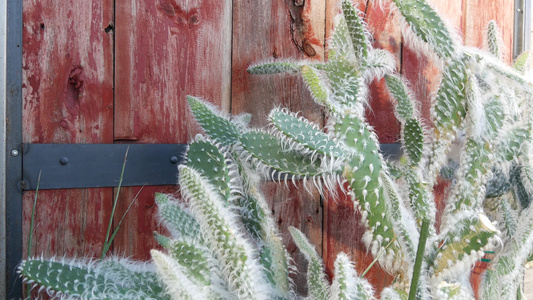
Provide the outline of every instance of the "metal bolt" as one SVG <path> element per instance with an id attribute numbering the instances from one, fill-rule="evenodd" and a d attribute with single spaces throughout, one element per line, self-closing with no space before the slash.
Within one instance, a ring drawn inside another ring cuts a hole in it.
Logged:
<path id="1" fill-rule="evenodd" d="M 15 149 L 11 150 L 11 154 L 14 158 L 15 157 L 19 155 L 19 151 Z"/>
<path id="2" fill-rule="evenodd" d="M 170 162 L 173 164 L 177 164 L 178 162 L 178 157 L 174 156 L 173 155 L 170 159 Z"/>
<path id="3" fill-rule="evenodd" d="M 69 162 L 68 158 L 66 157 L 61 157 L 59 161 L 61 165 L 67 165 Z"/>
<path id="4" fill-rule="evenodd" d="M 516 10 L 517 13 L 521 13 L 523 11 L 519 8 L 517 9 Z"/>

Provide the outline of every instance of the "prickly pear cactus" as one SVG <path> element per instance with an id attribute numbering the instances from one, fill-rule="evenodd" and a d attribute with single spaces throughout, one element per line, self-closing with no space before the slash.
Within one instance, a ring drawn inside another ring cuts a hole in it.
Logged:
<path id="1" fill-rule="evenodd" d="M 486 32 L 486 51 L 464 47 L 429 4 L 421 0 L 393 0 L 389 2 L 399 13 L 405 39 L 423 55 L 427 55 L 442 69 L 442 77 L 433 99 L 431 129 L 421 121 L 417 103 L 405 80 L 395 70 L 395 63 L 385 51 L 373 48 L 362 16 L 348 0 L 341 2 L 342 13 L 335 22 L 335 31 L 329 43 L 328 61 L 323 63 L 303 61 L 272 61 L 251 66 L 248 70 L 251 74 L 300 73 L 315 101 L 324 106 L 328 114 L 327 131 L 322 131 L 304 119 L 282 109 L 276 109 L 270 114 L 271 129 L 262 133 L 262 138 L 300 160 L 290 162 L 300 167 L 283 169 L 271 154 L 273 147 L 244 148 L 255 163 L 316 184 L 319 188 L 346 184 L 350 187 L 347 192 L 359 209 L 368 230 L 362 238 L 370 251 L 386 270 L 408 285 L 412 275 L 421 225 L 426 221 L 430 223 L 428 242 L 424 255 L 420 283 L 417 294 L 421 297 L 456 298 L 473 297 L 471 289 L 463 278 L 468 275 L 475 262 L 487 252 L 496 252 L 482 289 L 484 295 L 496 295 L 494 299 L 504 297 L 515 298 L 520 282 L 517 275 L 531 249 L 533 241 L 529 208 L 532 193 L 531 174 L 531 100 L 533 84 L 524 74 L 527 70 L 529 54 L 520 55 L 512 68 L 503 64 L 500 32 L 495 22 L 489 22 Z M 387 162 L 380 153 L 376 135 L 365 118 L 368 84 L 372 79 L 385 77 L 388 90 L 396 106 L 396 115 L 401 124 L 401 133 L 404 155 L 399 162 Z M 444 167 L 452 180 L 441 224 L 437 229 L 434 187 Z M 460 145 L 459 160 L 448 166 L 453 142 Z M 395 292 L 387 290 L 385 298 L 395 298 Z"/>
<path id="2" fill-rule="evenodd" d="M 290 260 L 260 189 L 259 175 L 246 161 L 249 154 L 243 148 L 244 141 L 250 138 L 250 146 L 256 142 L 249 135 L 255 132 L 240 126 L 224 116 L 208 103 L 193 97 L 189 97 L 190 109 L 209 137 L 199 136 L 189 146 L 185 164 L 179 166 L 179 183 L 182 201 L 165 194 L 156 194 L 155 199 L 159 209 L 159 219 L 167 227 L 170 237 L 154 232 L 154 237 L 164 250 L 151 250 L 152 261 L 147 263 L 137 263 L 117 258 L 109 258 L 99 261 L 76 260 L 58 261 L 51 259 L 34 258 L 23 261 L 19 267 L 19 272 L 26 282 L 47 291 L 50 295 L 63 298 L 132 299 L 300 299 L 289 279 Z M 366 296 L 362 299 L 373 299 L 371 287 L 365 279 L 358 278 L 352 264 L 346 255 L 340 255 L 336 267 L 339 271 L 338 280 L 331 285 L 327 281 L 321 259 L 303 234 L 292 227 L 291 232 L 297 244 L 308 256 L 311 271 L 307 275 L 310 294 L 313 298 L 328 299 L 330 294 L 335 295 L 335 299 L 359 299 L 353 297 Z M 324 136 L 309 137 L 310 143 L 326 151 L 333 151 Z M 350 286 L 355 281 L 358 286 Z"/>
<path id="3" fill-rule="evenodd" d="M 521 296 L 520 276 L 523 265 L 533 246 L 533 184 L 532 105 L 533 83 L 526 76 L 529 54 L 520 55 L 512 68 L 503 64 L 499 30 L 494 22 L 488 24 L 485 51 L 462 46 L 430 5 L 422 0 L 388 0 L 397 9 L 405 39 L 442 69 L 442 75 L 432 103 L 431 129 L 421 119 L 417 102 L 404 79 L 397 73 L 394 58 L 387 51 L 372 48 L 370 34 L 360 12 L 347 0 L 340 0 L 342 13 L 336 18 L 334 34 L 329 42 L 328 61 L 321 63 L 302 61 L 272 61 L 251 66 L 247 71 L 252 74 L 297 73 L 301 75 L 315 101 L 325 107 L 328 117 L 327 131 L 284 108 L 276 108 L 267 116 L 271 125 L 268 129 L 251 129 L 244 125 L 247 116 L 227 117 L 207 102 L 188 96 L 191 111 L 207 136 L 198 138 L 190 145 L 186 164 L 179 167 L 182 203 L 165 194 L 156 196 L 161 220 L 172 236 L 154 235 L 165 251 L 152 250 L 152 264 L 133 267 L 131 262 L 118 259 L 107 259 L 97 262 L 30 259 L 23 262 L 19 270 L 26 280 L 52 292 L 75 297 L 121 298 L 135 290 L 154 298 L 195 299 L 298 299 L 289 279 L 290 261 L 259 187 L 260 176 L 280 181 L 302 180 L 310 186 L 335 191 L 341 185 L 359 210 L 367 230 L 361 238 L 370 252 L 385 270 L 395 276 L 395 283 L 380 294 L 381 299 L 406 299 L 408 289 L 410 299 L 472 299 L 474 295 L 467 279 L 474 264 L 486 253 L 493 253 L 492 260 L 479 292 L 484 299 L 514 299 Z M 321 259 L 314 248 L 300 231 L 291 227 L 292 237 L 309 263 L 307 278 L 310 299 L 375 299 L 371 286 L 356 273 L 352 262 L 343 253 L 337 256 L 332 284 L 328 282 Z M 376 134 L 365 118 L 369 84 L 375 78 L 384 78 L 401 124 L 401 140 L 405 155 L 398 161 L 388 161 L 382 156 Z M 434 190 L 438 177 L 445 173 L 451 181 L 441 222 L 437 222 Z M 458 161 L 450 162 L 452 144 L 459 144 Z"/>

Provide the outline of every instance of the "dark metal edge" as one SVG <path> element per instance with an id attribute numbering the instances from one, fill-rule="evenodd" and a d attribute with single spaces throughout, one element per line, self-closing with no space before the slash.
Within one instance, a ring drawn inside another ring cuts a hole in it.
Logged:
<path id="1" fill-rule="evenodd" d="M 22 192 L 19 187 L 22 177 L 22 157 L 21 153 L 22 135 L 22 26 L 23 22 L 22 13 L 22 0 L 7 0 L 7 38 L 6 49 L 7 53 L 6 72 L 6 146 L 6 244 L 6 263 L 5 278 L 7 299 L 20 299 L 22 295 L 22 282 L 16 272 L 16 268 L 20 262 L 22 255 Z M 20 155 L 12 156 L 12 150 L 17 150 Z"/>
<path id="2" fill-rule="evenodd" d="M 183 144 L 23 144 L 23 183 L 20 187 L 24 190 L 35 190 L 39 179 L 39 190 L 49 189 L 92 188 L 101 187 L 117 187 L 120 182 L 121 186 L 143 186 L 172 185 L 177 183 L 177 165 L 184 162 L 187 145 Z M 400 144 L 380 144 L 380 151 L 387 160 L 398 161 L 403 154 Z M 125 168 L 122 182 L 119 180 L 123 164 Z M 126 164 L 124 165 L 124 155 L 128 152 Z"/>
<path id="3" fill-rule="evenodd" d="M 22 190 L 35 190 L 40 177 L 39 190 L 52 189 L 108 187 L 127 186 L 144 186 L 173 185 L 177 183 L 178 170 L 177 165 L 184 162 L 187 145 L 183 144 L 24 144 L 23 161 L 23 174 L 24 182 Z M 121 173 L 124 166 L 124 173 L 121 181 Z"/>
<path id="4" fill-rule="evenodd" d="M 514 0 L 514 19 L 513 42 L 513 47 L 512 51 L 513 59 L 515 59 L 521 54 L 525 51 L 530 50 L 531 34 L 531 0 Z"/>

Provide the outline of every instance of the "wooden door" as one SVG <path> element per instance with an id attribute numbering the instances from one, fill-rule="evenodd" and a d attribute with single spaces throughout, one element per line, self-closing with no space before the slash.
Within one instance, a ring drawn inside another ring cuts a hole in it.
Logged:
<path id="1" fill-rule="evenodd" d="M 203 97 L 231 114 L 252 113 L 254 126 L 266 125 L 265 116 L 275 105 L 285 106 L 320 124 L 324 123 L 323 110 L 313 103 L 300 78 L 291 76 L 252 76 L 245 71 L 249 65 L 260 60 L 282 58 L 324 60 L 326 39 L 330 36 L 337 7 L 334 0 L 242 0 L 118 0 L 80 1 L 24 0 L 23 49 L 23 143 L 187 143 L 198 131 L 187 108 L 186 95 Z M 57 256 L 99 257 L 116 188 L 88 188 L 39 191 L 32 255 Z M 287 226 L 296 226 L 306 233 L 324 258 L 330 275 L 336 253 L 344 250 L 354 257 L 360 270 L 372 262 L 360 240 L 362 230 L 351 202 L 346 199 L 321 199 L 318 193 L 306 193 L 296 187 L 287 188 L 268 182 L 264 187 L 286 243 L 299 269 L 305 272 L 304 260 L 289 239 Z M 407 77 L 422 107 L 423 116 L 429 120 L 429 103 L 436 81 L 437 69 L 423 57 L 417 56 L 403 40 L 393 11 L 382 10 L 363 0 L 356 0 L 356 4 L 364 12 L 376 46 L 392 51 L 398 62 L 398 70 Z M 155 217 L 154 192 L 176 192 L 176 186 L 122 188 L 114 220 L 120 219 L 133 199 L 137 197 L 112 247 L 112 252 L 136 259 L 149 259 L 149 249 L 157 247 L 151 233 L 159 228 Z M 510 0 L 432 0 L 433 5 L 455 26 L 467 45 L 481 46 L 481 32 L 489 19 L 496 19 L 502 28 L 509 62 L 511 49 L 514 2 Z M 393 117 L 391 104 L 384 91 L 383 82 L 373 82 L 371 92 L 372 111 L 368 116 L 383 143 L 393 143 L 399 139 L 399 125 Z M 34 192 L 24 192 L 24 249 L 26 249 Z M 378 291 L 391 282 L 390 277 L 375 266 L 367 275 Z M 301 274 L 294 279 L 301 291 L 305 290 Z"/>

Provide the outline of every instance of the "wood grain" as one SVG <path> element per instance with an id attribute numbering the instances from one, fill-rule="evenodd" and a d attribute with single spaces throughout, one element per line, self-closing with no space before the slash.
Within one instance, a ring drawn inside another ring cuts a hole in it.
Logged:
<path id="1" fill-rule="evenodd" d="M 334 262 L 340 252 L 347 253 L 355 264 L 358 272 L 362 273 L 373 261 L 372 255 L 368 253 L 361 239 L 363 234 L 367 230 L 361 222 L 360 212 L 354 208 L 353 201 L 339 190 L 335 195 L 328 194 L 324 203 L 324 222 L 323 255 L 328 275 L 332 279 L 334 268 Z M 367 5 L 367 1 L 357 1 L 353 3 L 364 13 L 365 20 L 373 37 L 373 47 L 390 51 L 397 60 L 399 69 L 401 59 L 401 37 L 399 28 L 395 22 L 394 13 L 387 8 L 383 10 L 374 5 Z M 378 135 L 380 142 L 385 143 L 393 143 L 398 142 L 400 134 L 400 125 L 394 116 L 393 105 L 387 92 L 383 80 L 374 80 L 370 85 L 369 102 L 370 106 L 366 115 L 367 119 Z M 382 289 L 390 285 L 392 278 L 376 264 L 365 276 L 374 287 L 376 291 L 376 296 L 380 294 Z M 337 12 L 334 8 L 328 18 L 335 18 Z"/>
<path id="2" fill-rule="evenodd" d="M 367 111 L 366 117 L 369 123 L 375 130 L 381 143 L 397 143 L 400 139 L 400 124 L 397 120 L 394 114 L 394 106 L 386 89 L 386 85 L 383 79 L 379 80 L 375 79 L 370 86 L 370 96 L 369 101 L 370 107 Z M 374 39 L 372 45 L 375 48 L 389 51 L 395 58 L 397 62 L 397 70 L 400 71 L 401 55 L 401 34 L 397 23 L 393 21 L 396 17 L 397 11 L 392 11 L 387 8 L 382 9 L 374 5 L 368 5 L 365 9 L 365 20 Z"/>
<path id="3" fill-rule="evenodd" d="M 77 2 L 39 1 L 25 0 L 23 4 L 23 139 L 25 143 L 112 143 L 113 114 L 113 32 L 106 32 L 105 28 L 113 21 L 113 1 L 108 0 L 96 2 Z M 105 225 L 109 217 L 112 189 L 78 189 L 72 190 L 40 191 L 36 211 L 36 224 L 31 255 L 58 256 L 66 255 L 82 257 L 99 255 L 105 234 Z M 27 252 L 27 240 L 34 196 L 35 192 L 25 192 L 23 198 L 24 238 L 24 252 Z"/>
<path id="4" fill-rule="evenodd" d="M 318 124 L 323 124 L 323 110 L 314 103 L 300 77 L 285 74 L 260 76 L 247 74 L 246 70 L 251 64 L 270 59 L 303 59 L 324 60 L 325 1 L 291 1 L 261 0 L 259 1 L 234 1 L 233 17 L 232 99 L 231 114 L 252 113 L 252 126 L 263 126 L 267 124 L 266 116 L 273 107 L 280 106 L 289 108 L 295 112 L 301 112 L 303 116 Z M 292 242 L 287 229 L 289 225 L 297 227 L 310 238 L 311 242 L 316 246 L 318 252 L 322 253 L 322 211 L 319 194 L 309 194 L 302 188 L 296 189 L 292 187 L 288 189 L 282 184 L 269 183 L 265 185 L 266 198 L 272 201 L 271 205 L 289 251 L 292 255 L 299 273 L 294 275 L 295 284 L 300 293 L 306 293 L 305 275 L 307 270 L 307 264 Z"/>
<path id="5" fill-rule="evenodd" d="M 169 0 L 147 1 L 121 0 L 116 2 L 115 86 L 115 119 L 114 138 L 116 142 L 155 143 L 188 143 L 199 130 L 189 111 L 186 96 L 191 95 L 205 98 L 225 111 L 229 111 L 231 73 L 231 1 L 206 0 L 184 1 Z M 149 258 L 150 249 L 157 246 L 152 233 L 158 228 L 155 217 L 154 192 L 169 192 L 173 187 L 146 187 L 128 213 L 114 245 L 115 252 L 139 259 Z M 120 198 L 115 217 L 116 223 L 124 213 L 129 203 L 134 197 L 139 188 L 123 188 L 120 194 Z"/>
<path id="6" fill-rule="evenodd" d="M 124 219 L 120 227 L 113 245 L 113 254 L 117 255 L 126 256 L 135 260 L 147 260 L 151 259 L 149 249 L 162 249 L 153 237 L 153 232 L 156 231 L 162 234 L 167 234 L 165 227 L 160 225 L 156 217 L 157 209 L 154 198 L 155 193 L 168 193 L 172 194 L 176 193 L 177 186 L 146 186 L 144 187 L 139 187 L 121 188 L 118 199 L 116 213 L 115 212 L 113 227 L 116 228 L 122 218 Z M 131 204 L 131 208 L 128 210 Z"/>
<path id="7" fill-rule="evenodd" d="M 324 30 L 323 20 L 318 19 L 308 24 L 306 14 L 311 14 L 316 11 L 325 11 L 324 1 L 305 1 L 303 6 L 296 6 L 294 1 L 282 1 L 263 0 L 259 1 L 238 1 L 234 4 L 233 15 L 233 51 L 232 74 L 232 103 L 231 110 L 232 114 L 251 113 L 253 117 L 252 126 L 263 126 L 267 123 L 265 117 L 272 108 L 279 106 L 287 107 L 296 112 L 301 112 L 308 119 L 319 124 L 323 123 L 322 110 L 313 101 L 299 76 L 291 76 L 286 74 L 262 76 L 248 74 L 246 70 L 250 65 L 261 61 L 277 59 L 311 59 L 322 60 L 324 49 Z"/>
<path id="8" fill-rule="evenodd" d="M 115 85 L 115 140 L 122 140 L 146 143 L 186 143 L 196 131 L 189 112 L 186 100 L 187 94 L 205 98 L 226 110 L 229 110 L 231 54 L 231 1 L 204 0 L 188 1 L 165 0 L 151 1 L 120 0 L 116 4 Z"/>
<path id="9" fill-rule="evenodd" d="M 491 20 L 495 20 L 502 32 L 502 38 L 505 50 L 504 55 L 504 62 L 511 63 L 513 59 L 512 57 L 514 26 L 514 0 L 485 1 L 481 0 L 467 0 L 464 8 L 465 22 L 464 37 L 465 35 L 465 45 L 477 47 L 483 47 L 483 36 L 486 30 L 488 22 Z"/>

